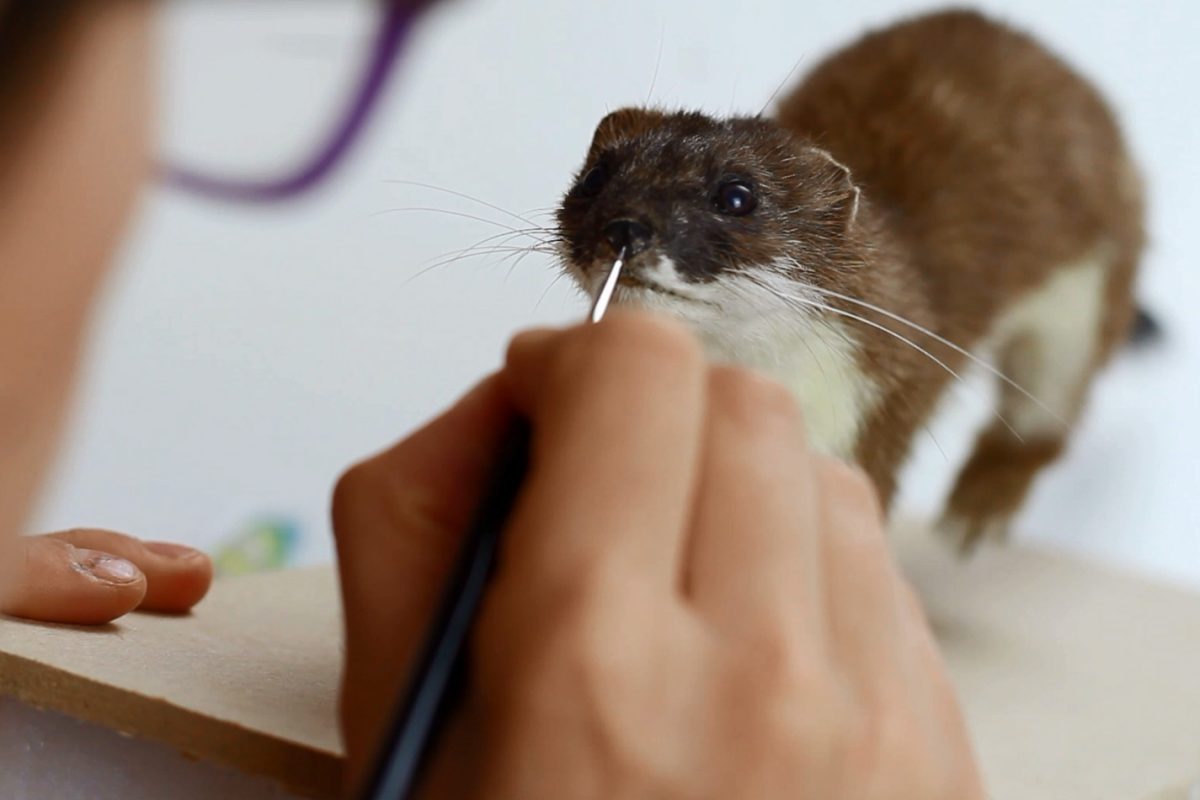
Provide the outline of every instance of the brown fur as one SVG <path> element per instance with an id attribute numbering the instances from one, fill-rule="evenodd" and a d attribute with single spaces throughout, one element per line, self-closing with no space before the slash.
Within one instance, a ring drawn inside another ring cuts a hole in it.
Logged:
<path id="1" fill-rule="evenodd" d="M 1123 340 L 1132 318 L 1130 282 L 1142 244 L 1140 195 L 1129 185 L 1133 169 L 1111 112 L 1091 87 L 1029 37 L 1001 27 L 978 14 L 962 10 L 921 18 L 869 36 L 823 63 L 781 106 L 779 122 L 797 134 L 811 137 L 848 165 L 866 194 L 888 211 L 886 226 L 906 248 L 907 279 L 922 284 L 938 334 L 967 348 L 980 341 L 1003 306 L 1046 280 L 1048 271 L 1078 259 L 1103 240 L 1111 240 L 1121 255 L 1110 279 L 1111 292 L 1096 366 Z M 894 384 L 859 445 L 859 460 L 876 479 L 885 498 L 891 496 L 895 473 L 916 427 L 931 408 L 948 376 L 930 361 L 918 360 Z M 880 358 L 895 359 L 899 341 L 879 341 Z M 928 341 L 939 356 L 957 368 L 964 359 Z M 991 429 L 980 442 L 1012 439 L 1012 433 Z M 898 410 L 900 396 L 907 398 L 910 411 Z M 879 305 L 894 309 L 882 290 Z M 981 469 L 980 452 L 971 466 Z"/>
<path id="2" fill-rule="evenodd" d="M 1054 271 L 1100 250 L 1110 256 L 1103 313 L 1083 381 L 1069 393 L 1078 401 L 1059 412 L 1069 424 L 1079 413 L 1092 375 L 1126 336 L 1134 313 L 1130 288 L 1143 243 L 1141 186 L 1112 114 L 1094 89 L 1032 39 L 971 11 L 950 11 L 907 21 L 867 36 L 824 61 L 782 102 L 776 119 L 713 120 L 705 116 L 625 109 L 600 124 L 584 172 L 605 158 L 613 175 L 599 198 L 581 197 L 577 186 L 566 196 L 559 217 L 570 267 L 579 278 L 607 255 L 596 230 L 614 216 L 635 215 L 655 230 L 661 252 L 672 257 L 684 279 L 701 285 L 787 255 L 799 264 L 788 277 L 885 308 L 970 350 L 982 344 L 1003 312 L 1046 283 Z M 886 505 L 893 498 L 898 470 L 951 378 L 940 365 L 882 331 L 858 324 L 856 357 L 878 386 L 880 398 L 861 428 L 853 455 L 872 477 Z M 998 422 L 983 433 L 951 496 L 948 510 L 969 523 L 960 535 L 973 542 L 990 522 L 1006 520 L 1019 507 L 1036 472 L 1062 452 L 1066 429 L 1021 441 Z M 753 215 L 731 218 L 713 214 L 702 200 L 730 172 L 750 180 L 762 201 Z M 1018 338 L 1000 344 L 999 365 L 1021 384 L 1048 368 L 1035 342 Z M 969 366 L 962 355 L 883 316 L 831 298 L 829 304 L 907 336 L 958 372 Z M 1017 392 L 1004 391 L 1000 413 L 1023 401 Z"/>

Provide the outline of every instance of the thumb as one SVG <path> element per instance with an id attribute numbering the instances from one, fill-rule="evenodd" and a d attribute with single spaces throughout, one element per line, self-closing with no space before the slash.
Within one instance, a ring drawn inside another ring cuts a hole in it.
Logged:
<path id="1" fill-rule="evenodd" d="M 452 568 L 463 535 L 488 478 L 513 412 L 499 381 L 494 375 L 475 388 L 449 411 L 392 448 L 354 466 L 341 477 L 334 491 L 332 510 L 345 615 L 347 661 L 344 675 L 341 712 L 351 780 L 357 776 L 384 726 Z"/>
<path id="2" fill-rule="evenodd" d="M 15 579 L 0 598 L 0 614 L 47 622 L 92 625 L 104 624 L 129 612 L 141 603 L 147 591 L 147 578 L 133 562 L 105 552 L 76 546 L 60 538 L 37 536 L 20 538 L 13 552 L 15 562 L 24 566 L 15 573 Z"/>

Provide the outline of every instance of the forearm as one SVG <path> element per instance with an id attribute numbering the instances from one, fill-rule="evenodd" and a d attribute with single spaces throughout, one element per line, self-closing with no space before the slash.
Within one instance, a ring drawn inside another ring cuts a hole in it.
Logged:
<path id="1" fill-rule="evenodd" d="M 144 2 L 129 0 L 120 3 L 82 4 L 61 35 L 61 58 L 36 70 L 33 90 L 22 95 L 22 117 L 6 116 L 0 170 L 0 546 L 23 526 L 55 451 L 91 309 L 148 165 L 145 157 L 149 135 L 150 15 Z M 108 179 L 113 174 L 128 176 L 121 180 Z"/>

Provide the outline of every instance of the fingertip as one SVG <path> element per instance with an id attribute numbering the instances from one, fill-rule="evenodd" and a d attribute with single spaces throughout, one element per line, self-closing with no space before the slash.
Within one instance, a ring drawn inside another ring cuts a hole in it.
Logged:
<path id="1" fill-rule="evenodd" d="M 51 623 L 89 625 L 105 624 L 135 609 L 142 601 L 147 591 L 147 577 L 133 562 L 101 551 L 77 548 L 66 542 L 47 537 L 33 537 L 23 541 L 25 568 L 19 579 L 0 603 L 0 612 L 11 616 Z"/>
<path id="2" fill-rule="evenodd" d="M 866 518 L 883 522 L 884 514 L 878 492 L 871 478 L 861 467 L 827 455 L 814 455 L 814 464 L 818 480 L 822 490 L 822 498 L 826 504 L 839 508 L 856 511 Z"/>
<path id="3" fill-rule="evenodd" d="M 180 613 L 188 611 L 207 594 L 213 575 L 212 563 L 208 556 L 194 548 L 171 542 L 156 541 L 146 542 L 125 534 L 105 530 L 80 528 L 38 538 L 70 544 L 81 551 L 99 552 L 135 565 L 143 576 L 143 590 L 138 606 L 142 609 L 167 613 Z"/>
<path id="4" fill-rule="evenodd" d="M 74 558 L 69 560 L 69 568 L 84 579 L 71 585 L 64 579 L 56 591 L 48 587 L 45 593 L 47 603 L 58 612 L 59 619 L 50 621 L 87 625 L 106 624 L 138 608 L 148 592 L 149 582 L 146 575 L 133 561 L 102 551 L 78 548 L 74 548 Z"/>
<path id="5" fill-rule="evenodd" d="M 150 578 L 145 596 L 140 606 L 142 609 L 167 613 L 185 613 L 201 601 L 209 591 L 213 577 L 213 566 L 210 558 L 201 551 L 174 543 L 160 542 L 146 542 L 142 545 L 152 558 L 144 560 L 145 566 L 150 572 Z"/>
<path id="6" fill-rule="evenodd" d="M 581 333 L 594 342 L 593 347 L 603 353 L 610 353 L 623 361 L 630 358 L 645 359 L 669 368 L 683 367 L 697 370 L 705 366 L 704 352 L 696 335 L 684 322 L 661 313 L 638 310 L 621 310 L 607 317 L 598 324 L 581 328 Z"/>
<path id="7" fill-rule="evenodd" d="M 639 374 L 652 374 L 668 383 L 685 384 L 702 373 L 706 366 L 703 350 L 698 339 L 686 325 L 665 315 L 644 310 L 615 310 L 597 324 L 584 323 L 560 330 L 535 330 L 516 336 L 509 349 L 503 374 L 506 387 L 515 406 L 528 416 L 536 417 L 543 408 L 569 406 L 573 397 L 616 379 L 637 382 Z"/>
<path id="8" fill-rule="evenodd" d="M 596 326 L 602 328 L 618 328 L 629 332 L 633 335 L 654 338 L 668 338 L 672 340 L 691 343 L 695 341 L 695 335 L 685 322 L 676 317 L 659 311 L 623 308 L 614 308 Z"/>
<path id="9" fill-rule="evenodd" d="M 758 371 L 739 365 L 722 364 L 712 368 L 709 373 L 708 393 L 711 412 L 721 414 L 749 434 L 756 433 L 769 436 L 783 435 L 798 451 L 806 451 L 808 447 L 807 433 L 801 409 L 792 391 L 776 380 Z"/>
<path id="10" fill-rule="evenodd" d="M 514 336 L 508 348 L 505 361 L 508 368 L 537 360 L 539 355 L 544 354 L 554 345 L 566 340 L 598 339 L 604 342 L 615 342 L 618 346 L 614 349 L 640 351 L 648 347 L 652 352 L 667 347 L 670 356 L 699 361 L 702 356 L 698 341 L 687 325 L 668 315 L 651 311 L 614 308 L 606 317 L 597 323 L 581 323 L 561 328 L 546 327 L 529 329 Z"/>
<path id="11" fill-rule="evenodd" d="M 505 356 L 505 365 L 500 377 L 506 393 L 518 410 L 528 415 L 533 394 L 530 377 L 542 372 L 538 365 L 543 364 L 555 344 L 562 341 L 570 329 L 537 328 L 525 331 L 514 336 L 510 343 Z"/>

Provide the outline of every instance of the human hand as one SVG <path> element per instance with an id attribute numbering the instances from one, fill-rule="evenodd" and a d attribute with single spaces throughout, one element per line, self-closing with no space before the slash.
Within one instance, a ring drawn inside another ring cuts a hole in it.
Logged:
<path id="1" fill-rule="evenodd" d="M 143 182 L 152 169 L 156 2 L 106 2 L 102 3 L 24 3 L 0 10 L 4 31 L 0 123 L 0 293 L 0 611 L 67 622 L 103 622 L 128 611 L 143 598 L 153 606 L 164 591 L 169 609 L 194 600 L 174 590 L 175 572 L 133 547 L 146 564 L 143 575 L 118 588 L 69 569 L 73 556 L 63 538 L 18 539 L 38 500 L 58 449 L 81 354 L 86 351 L 93 309 Z M 112 539 L 87 532 L 81 547 L 106 546 Z"/>
<path id="2" fill-rule="evenodd" d="M 956 698 L 918 604 L 890 558 L 875 492 L 861 473 L 808 451 L 797 406 L 783 387 L 741 369 L 706 366 L 693 339 L 656 321 L 630 318 L 592 329 L 524 335 L 511 348 L 505 374 L 515 406 L 533 422 L 532 467 L 506 537 L 500 570 L 489 595 L 477 640 L 477 700 L 483 722 L 480 784 L 489 798 L 613 797 L 894 798 L 962 800 L 983 794 Z"/>
<path id="3" fill-rule="evenodd" d="M 79 529 L 59 533 L 20 538 L 14 543 L 12 560 L 7 564 L 8 579 L 0 582 L 6 589 L 0 597 L 0 614 L 46 622 L 86 625 L 105 624 L 135 609 L 172 613 L 185 613 L 205 596 L 212 580 L 212 564 L 206 555 L 189 547 L 163 542 L 145 542 L 123 534 L 93 529 Z"/>
<path id="4" fill-rule="evenodd" d="M 514 413 L 498 375 L 481 383 L 444 414 L 397 445 L 352 467 L 339 480 L 333 496 L 332 513 L 345 618 L 346 654 L 340 709 L 347 757 L 346 774 L 348 787 L 357 786 L 392 716 L 396 699 L 408 676 L 408 670 L 425 635 L 456 558 L 465 530 L 494 468 L 500 445 Z"/>
<path id="5" fill-rule="evenodd" d="M 510 403 L 533 423 L 532 461 L 475 638 L 473 691 L 445 746 L 456 748 L 452 772 L 474 778 L 473 787 L 433 788 L 431 795 L 506 798 L 619 797 L 896 798 L 961 800 L 984 796 L 957 702 L 920 609 L 889 557 L 873 490 L 858 472 L 807 451 L 796 406 L 781 387 L 742 370 L 706 366 L 693 340 L 673 325 L 636 316 L 617 316 L 596 327 L 526 335 L 516 341 L 489 405 L 476 400 L 475 412 L 452 411 L 440 432 L 462 431 L 468 418 L 484 433 L 477 456 L 493 451 Z M 367 538 L 345 516 L 359 503 L 371 507 L 370 475 L 383 496 L 419 498 L 373 517 L 375 524 L 391 522 L 392 560 L 376 549 L 372 566 L 379 587 L 390 580 L 392 599 L 408 591 L 405 604 L 383 606 L 378 589 L 361 582 L 346 590 L 350 643 L 344 716 L 354 775 L 387 714 L 379 698 L 393 696 L 407 665 L 445 574 L 489 462 L 480 457 L 461 484 L 423 482 L 420 450 L 409 442 L 391 451 L 392 471 L 373 461 L 343 479 L 339 543 Z M 422 581 L 406 581 L 405 559 L 417 555 Z M 436 423 L 424 433 L 424 448 L 438 448 Z M 361 581 L 367 574 L 349 564 L 342 575 Z M 354 685 L 371 668 L 373 684 Z M 404 534 L 415 517 L 420 536 Z"/>

